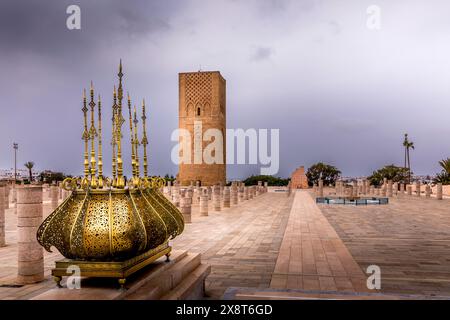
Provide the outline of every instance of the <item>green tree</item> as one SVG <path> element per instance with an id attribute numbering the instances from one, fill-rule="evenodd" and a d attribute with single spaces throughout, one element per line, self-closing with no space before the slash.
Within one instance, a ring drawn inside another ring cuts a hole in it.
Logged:
<path id="1" fill-rule="evenodd" d="M 334 185 L 336 180 L 338 179 L 342 172 L 333 166 L 320 162 L 313 165 L 307 170 L 306 175 L 308 182 L 309 186 L 317 185 L 319 180 L 322 178 L 324 185 Z"/>
<path id="2" fill-rule="evenodd" d="M 289 179 L 285 179 L 277 177 L 266 175 L 262 175 L 254 176 L 252 175 L 243 181 L 247 186 L 256 185 L 258 184 L 258 181 L 267 182 L 268 182 L 269 186 L 287 186 L 289 181 Z"/>
<path id="3" fill-rule="evenodd" d="M 408 178 L 408 183 L 411 183 L 411 174 L 410 155 L 410 149 L 414 150 L 415 148 L 414 143 L 408 139 L 408 134 L 406 133 L 405 132 L 403 145 L 405 149 L 404 169 L 408 169 L 409 173 Z"/>
<path id="4" fill-rule="evenodd" d="M 39 177 L 39 181 L 44 182 L 51 183 L 54 181 L 62 181 L 68 177 L 72 177 L 70 175 L 66 175 L 60 172 L 55 172 L 48 170 L 41 172 L 40 176 Z"/>
<path id="5" fill-rule="evenodd" d="M 442 169 L 441 173 L 438 173 L 434 179 L 434 182 L 437 183 L 441 183 L 445 185 L 449 185 L 450 183 L 450 158 L 449 158 L 439 161 L 440 167 L 441 165 Z"/>
<path id="6" fill-rule="evenodd" d="M 393 182 L 404 183 L 408 183 L 411 175 L 409 169 L 396 166 L 392 164 L 391 165 L 387 165 L 373 172 L 371 176 L 367 177 L 371 185 L 378 186 L 382 185 L 384 178 L 388 180 L 392 180 Z"/>
<path id="7" fill-rule="evenodd" d="M 27 161 L 24 165 L 29 171 L 29 178 L 30 184 L 33 180 L 32 175 L 32 170 L 34 166 L 34 162 L 30 161 L 28 163 Z"/>

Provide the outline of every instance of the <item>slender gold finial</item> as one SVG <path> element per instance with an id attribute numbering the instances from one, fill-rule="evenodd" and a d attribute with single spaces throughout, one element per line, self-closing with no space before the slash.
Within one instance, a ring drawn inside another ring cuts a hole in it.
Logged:
<path id="1" fill-rule="evenodd" d="M 143 162 L 144 174 L 144 178 L 148 178 L 148 172 L 147 153 L 147 148 L 148 142 L 146 130 L 146 120 L 145 103 L 145 99 L 143 99 L 142 110 L 142 118 L 141 116 L 142 121 L 143 133 L 143 137 L 141 143 L 143 146 Z"/>
<path id="2" fill-rule="evenodd" d="M 94 188 L 98 187 L 97 186 L 96 171 L 96 165 L 95 144 L 95 137 L 98 136 L 95 126 L 95 120 L 94 109 L 96 105 L 94 101 L 94 90 L 93 85 L 91 80 L 90 97 L 90 101 L 89 105 L 91 109 L 91 125 L 89 133 L 90 134 L 91 144 L 91 187 Z"/>
<path id="3" fill-rule="evenodd" d="M 123 165 L 122 156 L 121 139 L 122 137 L 121 130 L 124 120 L 122 114 L 122 104 L 123 96 L 122 79 L 123 75 L 122 68 L 122 63 L 120 59 L 119 71 L 118 75 L 119 79 L 118 94 L 118 107 L 116 117 L 116 126 L 117 160 L 117 181 L 116 188 L 125 188 L 125 181 L 123 175 Z"/>
<path id="4" fill-rule="evenodd" d="M 82 110 L 84 119 L 84 130 L 82 136 L 83 141 L 84 139 L 84 176 L 87 180 L 88 179 L 90 171 L 89 164 L 89 158 L 88 149 L 89 133 L 87 125 L 87 112 L 88 112 L 86 95 L 86 91 L 84 88 L 83 93 L 83 106 Z"/>
<path id="5" fill-rule="evenodd" d="M 133 128 L 133 121 L 131 107 L 131 101 L 129 93 L 127 93 L 128 99 L 129 122 L 130 131 L 131 145 L 132 146 L 131 151 L 131 155 L 132 173 L 132 177 L 135 178 L 136 178 L 136 171 L 135 152 L 134 147 Z"/>
<path id="6" fill-rule="evenodd" d="M 101 190 L 103 187 L 103 171 L 102 152 L 102 129 L 101 108 L 101 98 L 99 94 L 98 99 L 98 186 Z"/>
<path id="7" fill-rule="evenodd" d="M 137 126 L 138 122 L 137 118 L 136 107 L 134 106 L 134 144 L 135 152 L 134 150 L 135 156 L 135 172 L 136 178 L 139 178 L 140 174 L 140 168 L 138 150 L 139 143 L 138 134 L 138 128 Z"/>
<path id="8" fill-rule="evenodd" d="M 116 166 L 117 162 L 116 153 L 116 121 L 117 107 L 118 109 L 117 103 L 117 99 L 116 88 L 114 84 L 112 114 L 113 112 L 112 119 L 112 138 L 111 142 L 112 148 L 112 175 L 113 177 L 112 182 L 112 186 L 114 187 L 116 186 L 117 172 Z"/>

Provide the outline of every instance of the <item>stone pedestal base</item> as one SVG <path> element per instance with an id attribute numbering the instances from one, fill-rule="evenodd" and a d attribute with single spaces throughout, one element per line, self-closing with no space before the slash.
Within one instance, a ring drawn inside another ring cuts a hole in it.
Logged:
<path id="1" fill-rule="evenodd" d="M 52 289 L 32 299 L 35 300 L 169 300 L 178 299 L 182 300 L 201 299 L 204 297 L 204 283 L 205 279 L 210 273 L 211 267 L 201 263 L 201 255 L 178 250 L 173 250 L 168 263 L 163 257 L 132 275 L 125 284 L 125 290 L 121 290 L 117 288 L 117 282 L 112 279 L 86 278 L 82 279 L 80 289 L 69 289 L 65 287 Z"/>

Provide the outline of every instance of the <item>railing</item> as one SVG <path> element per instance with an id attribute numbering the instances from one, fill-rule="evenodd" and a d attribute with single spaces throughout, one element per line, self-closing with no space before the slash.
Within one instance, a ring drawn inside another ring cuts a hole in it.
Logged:
<path id="1" fill-rule="evenodd" d="M 389 203 L 389 199 L 387 198 L 379 198 L 375 197 L 367 198 L 344 198 L 340 197 L 336 198 L 324 197 L 319 197 L 317 198 L 316 199 L 316 203 L 323 204 L 332 204 L 353 205 L 384 205 Z"/>

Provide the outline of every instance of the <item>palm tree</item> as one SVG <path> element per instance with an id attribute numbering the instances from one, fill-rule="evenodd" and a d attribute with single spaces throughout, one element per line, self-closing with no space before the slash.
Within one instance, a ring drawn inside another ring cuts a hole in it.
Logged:
<path id="1" fill-rule="evenodd" d="M 410 149 L 414 150 L 415 149 L 414 144 L 412 141 L 409 141 L 407 132 L 406 134 L 405 132 L 405 136 L 404 140 L 403 145 L 405 148 L 405 162 L 404 167 L 408 169 L 409 173 L 408 178 L 408 183 L 411 183 L 411 172 L 410 159 L 410 155 L 409 151 Z"/>
<path id="2" fill-rule="evenodd" d="M 444 172 L 450 175 L 450 158 L 449 158 L 439 161 L 440 166 L 442 167 Z"/>
<path id="3" fill-rule="evenodd" d="M 446 185 L 450 184 L 450 158 L 449 158 L 439 161 L 439 163 L 443 170 L 442 171 L 442 172 L 437 174 L 434 180 L 435 183 L 441 183 Z"/>
<path id="4" fill-rule="evenodd" d="M 27 161 L 24 165 L 29 171 L 29 178 L 31 184 L 32 181 L 32 169 L 34 166 L 34 162 L 30 161 L 28 163 Z"/>

